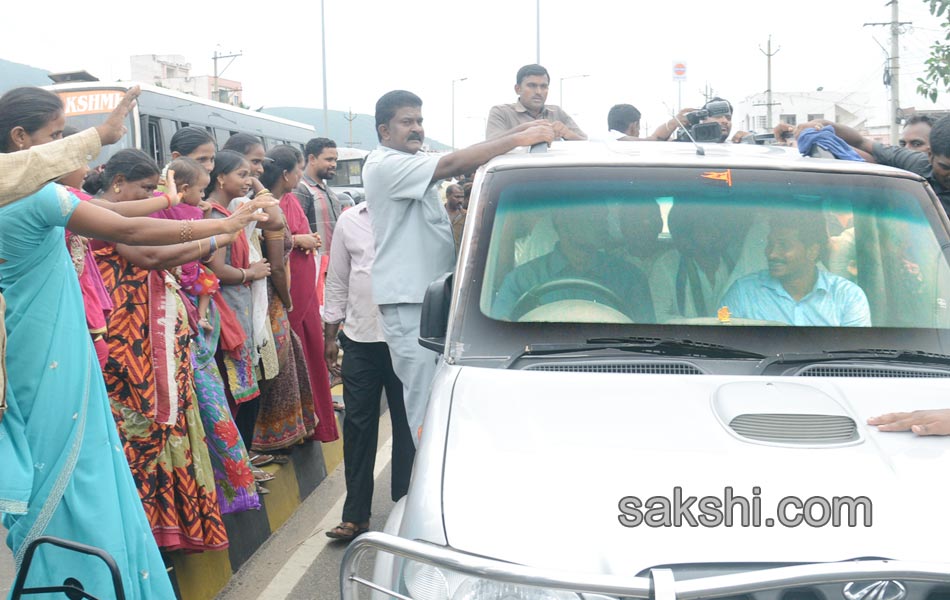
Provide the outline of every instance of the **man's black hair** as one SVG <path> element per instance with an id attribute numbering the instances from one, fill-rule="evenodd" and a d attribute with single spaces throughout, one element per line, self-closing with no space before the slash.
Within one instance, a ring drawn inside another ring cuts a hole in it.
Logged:
<path id="1" fill-rule="evenodd" d="M 521 85 L 524 79 L 531 76 L 543 76 L 547 78 L 550 83 L 550 76 L 546 68 L 538 64 L 530 64 L 522 67 L 517 71 L 516 80 L 517 85 Z"/>
<path id="2" fill-rule="evenodd" d="M 904 127 L 906 127 L 920 123 L 924 123 L 931 127 L 935 124 L 936 120 L 933 116 L 927 115 L 914 115 L 905 121 Z"/>
<path id="3" fill-rule="evenodd" d="M 422 99 L 415 94 L 411 92 L 403 90 L 394 90 L 385 94 L 378 99 L 375 110 L 375 118 L 377 137 L 381 141 L 382 137 L 379 131 L 379 125 L 388 124 L 394 117 L 397 111 L 402 108 L 409 107 L 415 108 L 422 106 Z"/>
<path id="4" fill-rule="evenodd" d="M 306 144 L 304 153 L 308 160 L 310 155 L 314 156 L 315 158 L 319 156 L 325 148 L 337 148 L 337 145 L 335 141 L 328 138 L 321 137 L 310 139 Z"/>
<path id="5" fill-rule="evenodd" d="M 945 116 L 936 121 L 931 128 L 930 136 L 931 156 L 950 157 L 950 116 Z"/>
<path id="6" fill-rule="evenodd" d="M 608 114 L 608 129 L 620 132 L 626 132 L 628 128 L 631 124 L 639 121 L 641 117 L 640 111 L 632 105 L 628 104 L 617 104 L 612 107 Z"/>

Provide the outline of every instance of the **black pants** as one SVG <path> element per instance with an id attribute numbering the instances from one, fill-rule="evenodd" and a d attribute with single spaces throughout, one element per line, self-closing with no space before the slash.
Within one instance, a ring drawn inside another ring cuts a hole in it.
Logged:
<path id="1" fill-rule="evenodd" d="M 394 373 L 387 344 L 354 342 L 341 333 L 339 337 L 343 353 L 342 372 L 345 413 L 343 428 L 345 476 L 347 491 L 343 512 L 343 521 L 361 524 L 369 522 L 374 486 L 374 472 L 380 414 L 381 392 L 385 388 L 393 432 L 392 461 L 392 499 L 396 501 L 407 494 L 415 451 L 404 405 L 402 383 Z"/>

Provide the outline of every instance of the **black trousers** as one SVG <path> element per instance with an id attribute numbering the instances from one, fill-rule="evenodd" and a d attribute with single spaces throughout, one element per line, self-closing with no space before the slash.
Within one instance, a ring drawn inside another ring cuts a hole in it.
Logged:
<path id="1" fill-rule="evenodd" d="M 339 337 L 343 355 L 341 370 L 345 408 L 345 415 L 343 427 L 345 475 L 347 494 L 343 510 L 343 521 L 361 524 L 369 522 L 374 488 L 374 472 L 382 389 L 385 389 L 393 431 L 392 460 L 392 499 L 396 501 L 407 494 L 415 450 L 407 420 L 402 384 L 394 372 L 387 343 L 363 343 L 352 341 L 341 332 Z"/>

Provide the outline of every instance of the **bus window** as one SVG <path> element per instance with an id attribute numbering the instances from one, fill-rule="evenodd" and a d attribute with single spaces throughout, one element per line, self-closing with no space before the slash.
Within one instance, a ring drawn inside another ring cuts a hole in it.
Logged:
<path id="1" fill-rule="evenodd" d="M 218 148 L 224 147 L 223 146 L 234 132 L 228 130 L 216 127 L 214 130 L 214 135 L 216 139 Z"/>
<path id="2" fill-rule="evenodd" d="M 154 117 L 145 117 L 143 114 L 143 119 L 146 123 L 146 131 L 144 137 L 144 151 L 160 165 L 164 163 L 164 156 L 160 120 Z"/>

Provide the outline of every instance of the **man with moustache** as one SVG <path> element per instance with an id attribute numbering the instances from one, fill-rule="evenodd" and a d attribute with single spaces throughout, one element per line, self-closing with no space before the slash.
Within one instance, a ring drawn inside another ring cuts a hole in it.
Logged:
<path id="1" fill-rule="evenodd" d="M 490 140 L 501 136 L 519 125 L 535 120 L 545 120 L 552 123 L 557 139 L 572 140 L 586 140 L 587 136 L 576 124 L 572 118 L 559 107 L 545 104 L 549 92 L 550 78 L 547 70 L 542 65 L 532 64 L 524 66 L 518 71 L 514 89 L 519 98 L 515 103 L 496 105 L 490 110 L 486 130 L 486 139 Z"/>
<path id="2" fill-rule="evenodd" d="M 432 155 L 421 151 L 425 137 L 420 97 L 408 91 L 396 90 L 385 94 L 377 100 L 375 116 L 379 147 L 367 156 L 363 171 L 364 190 L 372 221 L 376 253 L 371 273 L 374 302 L 378 305 L 383 333 L 391 354 L 394 371 L 403 383 L 407 417 L 412 439 L 418 443 L 431 383 L 437 364 L 438 355 L 418 345 L 422 303 L 427 287 L 432 281 L 455 268 L 456 254 L 452 231 L 439 191 L 439 181 L 474 170 L 492 158 L 515 148 L 553 140 L 556 134 L 550 122 L 532 121 L 517 127 L 500 137 L 444 155 Z"/>
<path id="3" fill-rule="evenodd" d="M 827 249 L 828 238 L 824 216 L 818 211 L 806 210 L 779 212 L 772 217 L 765 252 L 769 268 L 737 280 L 724 295 L 722 303 L 733 317 L 781 322 L 796 326 L 866 327 L 871 325 L 868 301 L 862 289 L 846 279 L 817 266 L 817 262 Z"/>

